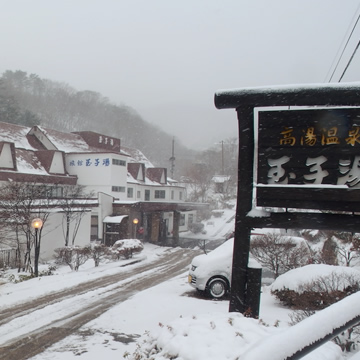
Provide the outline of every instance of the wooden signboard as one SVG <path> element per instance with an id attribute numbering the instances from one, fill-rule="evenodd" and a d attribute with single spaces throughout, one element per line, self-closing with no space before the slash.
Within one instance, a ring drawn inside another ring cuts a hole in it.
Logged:
<path id="1" fill-rule="evenodd" d="M 220 109 L 231 108 L 236 109 L 239 129 L 238 189 L 230 305 L 229 310 L 249 314 L 255 318 L 259 313 L 259 299 L 255 299 L 255 293 L 260 298 L 260 284 L 256 290 L 252 284 L 260 282 L 252 280 L 253 271 L 248 266 L 251 232 L 253 228 L 316 229 L 329 229 L 356 232 L 360 232 L 360 84 L 332 84 L 235 89 L 219 91 L 215 95 L 215 106 Z"/>
<path id="2" fill-rule="evenodd" d="M 256 195 L 257 206 L 346 211 L 358 211 L 360 198 L 360 108 L 336 108 L 334 109 L 305 109 L 273 111 L 258 111 L 258 118 L 255 122 L 257 141 L 255 142 L 257 162 L 255 168 L 257 188 Z"/>

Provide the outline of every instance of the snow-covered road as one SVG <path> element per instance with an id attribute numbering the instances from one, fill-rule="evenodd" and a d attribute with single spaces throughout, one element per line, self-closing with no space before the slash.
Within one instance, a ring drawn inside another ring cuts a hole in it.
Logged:
<path id="1" fill-rule="evenodd" d="M 196 251 L 187 249 L 175 248 L 150 261 L 138 262 L 127 266 L 125 272 L 123 267 L 118 266 L 119 270 L 111 274 L 74 285 L 60 291 L 55 291 L 33 298 L 24 300 L 13 306 L 8 306 L 1 309 L 0 322 L 0 359 L 5 360 L 18 360 L 27 359 L 43 351 L 48 347 L 71 334 L 85 324 L 101 315 L 113 306 L 118 304 L 140 291 L 147 289 L 182 273 L 187 269 L 192 257 L 199 253 Z"/>

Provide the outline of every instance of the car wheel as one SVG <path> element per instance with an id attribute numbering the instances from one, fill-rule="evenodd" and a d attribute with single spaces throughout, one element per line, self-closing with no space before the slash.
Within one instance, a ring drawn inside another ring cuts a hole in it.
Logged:
<path id="1" fill-rule="evenodd" d="M 218 278 L 214 278 L 208 283 L 207 288 L 207 293 L 212 297 L 218 299 L 223 298 L 226 294 L 228 290 L 228 286 L 226 281 L 224 279 Z"/>

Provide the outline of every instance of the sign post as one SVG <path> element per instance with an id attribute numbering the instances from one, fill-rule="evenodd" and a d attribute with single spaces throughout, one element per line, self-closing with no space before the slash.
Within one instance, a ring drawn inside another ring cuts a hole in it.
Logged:
<path id="1" fill-rule="evenodd" d="M 231 294 L 229 310 L 249 314 L 253 317 L 257 317 L 259 313 L 259 299 L 254 298 L 254 293 L 260 295 L 260 289 L 254 289 L 254 284 L 262 285 L 253 278 L 254 272 L 248 268 L 251 229 L 256 228 L 313 229 L 330 229 L 356 232 L 360 229 L 360 85 L 360 84 L 338 84 L 291 86 L 283 86 L 220 91 L 215 94 L 215 105 L 218 109 L 233 108 L 237 111 L 239 130 L 238 189 Z"/>

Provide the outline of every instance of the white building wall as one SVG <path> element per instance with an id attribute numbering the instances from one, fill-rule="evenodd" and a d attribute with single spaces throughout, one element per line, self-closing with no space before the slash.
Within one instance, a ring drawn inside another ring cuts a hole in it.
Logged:
<path id="1" fill-rule="evenodd" d="M 162 202 L 184 202 L 184 194 L 185 190 L 183 188 L 170 186 L 154 186 L 144 185 L 138 188 L 141 189 L 142 198 L 141 201 Z M 165 197 L 163 198 L 157 198 L 155 197 L 156 195 L 155 191 L 164 191 L 165 193 Z M 145 197 L 146 190 L 150 192 L 150 198 L 147 200 Z"/>
<path id="2" fill-rule="evenodd" d="M 42 231 L 40 251 L 40 262 L 45 262 L 52 259 L 55 253 L 55 249 L 65 246 L 64 232 L 65 228 L 63 226 L 63 213 L 58 212 L 56 213 L 51 213 L 48 218 L 43 227 Z M 87 211 L 82 218 L 80 226 L 77 233 L 74 245 L 79 246 L 85 246 L 90 245 L 91 212 Z M 70 223 L 70 241 L 69 245 L 71 245 L 71 241 L 74 230 L 75 223 Z"/>
<path id="3" fill-rule="evenodd" d="M 75 153 L 70 154 L 66 154 L 66 167 L 69 174 L 78 176 L 78 184 L 86 186 L 89 191 L 102 192 L 115 197 L 121 200 L 127 200 L 127 173 L 126 158 L 125 156 L 109 153 Z M 113 159 L 125 162 L 125 165 L 113 165 Z M 116 191 L 112 188 L 116 186 Z"/>
<path id="4" fill-rule="evenodd" d="M 65 173 L 65 169 L 64 165 L 63 156 L 61 152 L 55 152 L 54 155 L 50 170 L 51 173 L 63 174 Z"/>
<path id="5" fill-rule="evenodd" d="M 95 209 L 92 211 L 92 215 L 97 215 L 98 217 L 98 239 L 104 240 L 103 239 L 103 232 L 104 234 L 103 225 L 104 227 L 103 221 L 105 217 L 113 214 L 113 197 L 110 196 L 106 194 L 100 192 L 98 195 L 99 203 L 99 207 Z"/>

